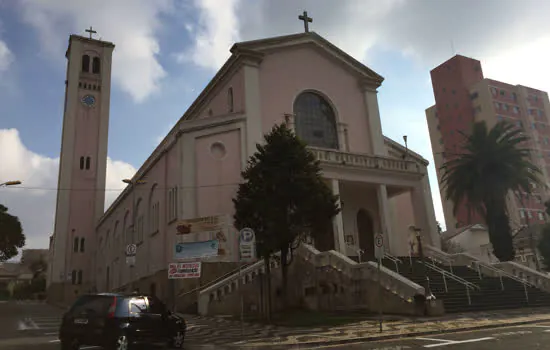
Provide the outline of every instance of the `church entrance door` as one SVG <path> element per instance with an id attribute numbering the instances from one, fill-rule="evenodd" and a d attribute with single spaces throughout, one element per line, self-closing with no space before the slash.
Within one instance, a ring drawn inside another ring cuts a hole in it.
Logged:
<path id="1" fill-rule="evenodd" d="M 360 209 L 357 214 L 357 224 L 359 244 L 360 249 L 364 251 L 361 255 L 361 261 L 367 261 L 375 259 L 374 254 L 374 226 L 372 218 L 370 214 L 364 209 Z"/>

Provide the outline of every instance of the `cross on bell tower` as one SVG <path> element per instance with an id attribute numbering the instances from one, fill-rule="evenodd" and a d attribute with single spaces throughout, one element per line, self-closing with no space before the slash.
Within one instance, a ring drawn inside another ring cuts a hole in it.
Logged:
<path id="1" fill-rule="evenodd" d="M 312 18 L 308 17 L 307 11 L 304 11 L 303 14 L 298 16 L 299 20 L 303 21 L 304 23 L 304 29 L 306 33 L 309 32 L 309 23 L 312 23 Z"/>
<path id="2" fill-rule="evenodd" d="M 88 34 L 89 32 L 90 39 L 92 39 L 93 34 L 95 34 L 98 32 L 94 30 L 93 29 L 91 25 L 90 28 L 85 30 Z"/>

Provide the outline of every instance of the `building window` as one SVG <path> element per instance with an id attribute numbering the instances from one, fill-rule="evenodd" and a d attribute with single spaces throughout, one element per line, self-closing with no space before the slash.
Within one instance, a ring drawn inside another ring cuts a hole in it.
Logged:
<path id="1" fill-rule="evenodd" d="M 178 209 L 178 188 L 176 187 L 172 187 L 174 188 L 169 189 L 168 194 L 169 201 L 168 206 L 168 222 L 170 222 L 177 219 Z"/>
<path id="2" fill-rule="evenodd" d="M 514 114 L 519 114 L 519 108 L 518 106 L 514 106 L 513 109 Z"/>
<path id="3" fill-rule="evenodd" d="M 233 89 L 231 86 L 228 90 L 228 110 L 229 112 L 233 112 L 234 110 L 234 102 L 233 93 Z"/>
<path id="4" fill-rule="evenodd" d="M 517 101 L 517 95 L 514 91 L 514 93 L 512 93 L 512 97 L 514 101 Z"/>
<path id="5" fill-rule="evenodd" d="M 80 252 L 84 252 L 85 250 L 85 238 L 81 238 L 80 241 Z"/>
<path id="6" fill-rule="evenodd" d="M 85 169 L 88 170 L 90 169 L 90 157 L 86 157 L 86 160 Z"/>
<path id="7" fill-rule="evenodd" d="M 501 96 L 505 96 L 505 91 L 504 90 L 500 90 L 500 94 Z"/>
<path id="8" fill-rule="evenodd" d="M 73 243 L 73 252 L 78 252 L 79 244 L 79 238 L 77 237 L 75 237 Z"/>
<path id="9" fill-rule="evenodd" d="M 497 115 L 497 120 L 500 121 L 498 122 L 503 121 L 503 117 L 501 115 Z"/>
<path id="10" fill-rule="evenodd" d="M 84 271 L 80 270 L 78 272 L 78 279 L 77 284 L 81 285 L 82 283 L 83 276 L 83 272 Z"/>
<path id="11" fill-rule="evenodd" d="M 477 98 L 478 98 L 478 92 L 475 92 L 470 95 L 471 100 L 473 100 Z"/>
<path id="12" fill-rule="evenodd" d="M 505 111 L 508 111 L 509 110 L 509 106 L 507 104 L 503 104 L 502 106 Z"/>
<path id="13" fill-rule="evenodd" d="M 452 89 L 452 94 L 455 95 L 456 94 L 456 90 L 454 89 Z"/>
<path id="14" fill-rule="evenodd" d="M 83 55 L 82 58 L 82 72 L 89 72 L 90 60 L 90 56 L 88 55 Z"/>
<path id="15" fill-rule="evenodd" d="M 531 220 L 532 216 L 532 212 L 531 211 L 527 211 L 527 215 L 529 219 L 530 218 Z"/>
<path id="16" fill-rule="evenodd" d="M 491 87 L 490 89 L 492 94 L 495 95 L 497 94 L 497 89 L 495 87 Z"/>
<path id="17" fill-rule="evenodd" d="M 143 215 L 140 215 L 137 219 L 136 225 L 137 227 L 137 236 L 138 242 L 142 242 L 143 240 L 144 235 L 143 234 L 143 224 L 144 220 L 143 219 Z"/>
<path id="18" fill-rule="evenodd" d="M 544 220 L 544 216 L 542 212 L 539 212 L 538 215 L 539 220 L 543 221 Z"/>
<path id="19" fill-rule="evenodd" d="M 539 117 L 542 117 L 543 115 L 542 110 L 537 110 L 537 113 Z"/>
<path id="20" fill-rule="evenodd" d="M 84 157 L 80 157 L 80 169 L 83 170 L 84 168 Z"/>
<path id="21" fill-rule="evenodd" d="M 155 202 L 152 206 L 151 211 L 151 221 L 150 219 L 151 231 L 153 233 L 155 233 L 159 231 L 159 219 L 160 209 L 159 202 Z"/>
<path id="22" fill-rule="evenodd" d="M 100 74 L 100 59 L 99 57 L 95 57 L 93 58 L 92 69 L 92 73 L 96 74 Z"/>
<path id="23" fill-rule="evenodd" d="M 77 272 L 76 270 L 72 270 L 71 275 L 71 281 L 73 285 L 76 285 L 77 281 Z"/>
<path id="24" fill-rule="evenodd" d="M 522 210 L 520 210 L 520 216 L 521 218 L 525 218 L 525 212 Z"/>
<path id="25" fill-rule="evenodd" d="M 339 148 L 336 118 L 335 113 L 328 101 L 317 93 L 309 92 L 303 92 L 297 98 L 294 103 L 294 112 L 296 116 L 295 124 L 297 136 L 311 146 L 324 148 L 335 149 Z"/>
<path id="26" fill-rule="evenodd" d="M 499 102 L 494 102 L 495 108 L 499 109 L 501 105 Z"/>

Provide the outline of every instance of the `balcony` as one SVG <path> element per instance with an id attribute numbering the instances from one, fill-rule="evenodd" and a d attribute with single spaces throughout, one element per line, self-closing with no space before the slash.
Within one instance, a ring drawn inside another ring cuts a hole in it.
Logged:
<path id="1" fill-rule="evenodd" d="M 308 148 L 322 164 L 333 165 L 341 165 L 365 169 L 382 170 L 394 172 L 399 172 L 411 174 L 421 174 L 426 173 L 424 167 L 413 161 L 400 160 L 395 158 L 355 153 L 349 153 L 336 150 L 308 147 Z"/>

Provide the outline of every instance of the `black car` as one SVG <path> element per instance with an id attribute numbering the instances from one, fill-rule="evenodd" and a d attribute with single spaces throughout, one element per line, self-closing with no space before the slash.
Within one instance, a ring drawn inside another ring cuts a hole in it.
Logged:
<path id="1" fill-rule="evenodd" d="M 59 332 L 62 350 L 77 349 L 82 345 L 102 346 L 104 348 L 112 350 L 126 350 L 131 349 L 136 345 L 167 345 L 177 348 L 183 348 L 186 329 L 186 324 L 184 319 L 169 311 L 165 305 L 156 297 L 142 294 L 132 294 L 100 293 L 80 296 L 69 310 L 64 314 Z"/>

